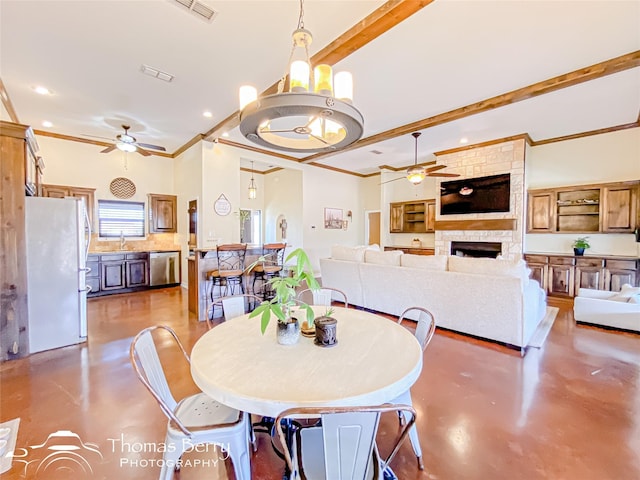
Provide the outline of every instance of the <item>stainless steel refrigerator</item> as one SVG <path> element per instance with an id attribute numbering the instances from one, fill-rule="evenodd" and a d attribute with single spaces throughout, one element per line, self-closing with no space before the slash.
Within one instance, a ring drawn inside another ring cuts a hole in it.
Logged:
<path id="1" fill-rule="evenodd" d="M 87 287 L 85 282 L 86 262 L 91 235 L 90 228 L 83 201 L 75 198 L 64 198 L 26 197 L 27 282 L 29 341 L 29 351 L 33 353 L 79 343 L 86 341 L 87 333 L 86 302 Z"/>

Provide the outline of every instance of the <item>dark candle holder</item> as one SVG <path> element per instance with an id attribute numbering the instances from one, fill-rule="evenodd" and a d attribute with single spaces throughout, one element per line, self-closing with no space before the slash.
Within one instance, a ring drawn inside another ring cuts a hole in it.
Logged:
<path id="1" fill-rule="evenodd" d="M 337 344 L 336 330 L 337 328 L 337 321 L 335 318 L 323 316 L 315 319 L 315 344 L 324 347 L 330 347 Z"/>

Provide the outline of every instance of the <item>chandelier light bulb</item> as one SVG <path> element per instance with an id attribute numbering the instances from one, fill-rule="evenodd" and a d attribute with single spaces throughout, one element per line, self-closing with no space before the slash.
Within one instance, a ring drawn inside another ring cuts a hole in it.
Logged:
<path id="1" fill-rule="evenodd" d="M 290 68 L 290 92 L 307 92 L 309 89 L 309 80 L 310 68 L 308 62 L 301 60 L 292 61 Z"/>
<path id="2" fill-rule="evenodd" d="M 353 79 L 351 73 L 345 71 L 341 71 L 336 73 L 334 77 L 335 96 L 341 100 L 352 103 L 353 99 Z"/>
<path id="3" fill-rule="evenodd" d="M 316 94 L 331 96 L 333 95 L 333 79 L 332 70 L 331 66 L 325 64 L 321 64 L 316 66 L 314 70 L 314 76 L 315 86 L 314 90 Z"/>

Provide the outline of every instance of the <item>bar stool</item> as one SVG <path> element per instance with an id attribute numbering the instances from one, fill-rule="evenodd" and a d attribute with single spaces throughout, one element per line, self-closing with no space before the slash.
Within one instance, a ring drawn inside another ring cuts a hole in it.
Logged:
<path id="1" fill-rule="evenodd" d="M 215 302 L 216 298 L 245 293 L 243 278 L 244 272 L 244 264 L 247 244 L 224 244 L 217 247 L 216 252 L 218 264 L 217 269 L 206 272 L 207 279 L 211 282 L 210 299 L 212 303 L 211 314 L 211 318 L 214 318 Z M 218 291 L 216 296 L 216 287 Z"/>
<path id="2" fill-rule="evenodd" d="M 263 245 L 262 257 L 264 257 L 264 261 L 259 263 L 252 269 L 253 277 L 252 288 L 254 294 L 258 295 L 258 291 L 256 291 L 256 281 L 260 280 L 261 295 L 263 300 L 270 300 L 273 296 L 273 291 L 269 287 L 268 280 L 276 276 L 279 276 L 283 268 L 286 243 L 270 243 Z"/>

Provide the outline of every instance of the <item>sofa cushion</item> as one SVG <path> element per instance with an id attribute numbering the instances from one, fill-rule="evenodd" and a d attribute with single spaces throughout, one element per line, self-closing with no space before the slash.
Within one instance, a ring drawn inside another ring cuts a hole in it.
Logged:
<path id="1" fill-rule="evenodd" d="M 365 253 L 365 263 L 369 263 L 382 265 L 399 266 L 401 265 L 401 257 L 403 256 L 403 252 L 399 250 L 383 251 L 367 250 Z"/>
<path id="2" fill-rule="evenodd" d="M 360 246 L 353 247 L 351 246 L 346 246 L 336 245 L 331 247 L 331 259 L 347 261 L 364 262 L 364 254 L 366 247 Z"/>
<path id="3" fill-rule="evenodd" d="M 447 255 L 427 255 L 403 254 L 400 258 L 400 265 L 404 267 L 420 268 L 434 270 L 446 271 L 447 267 Z"/>
<path id="4" fill-rule="evenodd" d="M 448 270 L 456 272 L 508 276 L 522 279 L 523 285 L 528 284 L 530 271 L 523 260 L 512 261 L 487 258 L 466 257 L 450 256 L 448 260 Z"/>
<path id="5" fill-rule="evenodd" d="M 640 287 L 633 287 L 629 284 L 622 284 L 620 292 L 613 295 L 607 299 L 620 302 L 635 303 L 640 303 Z"/>

